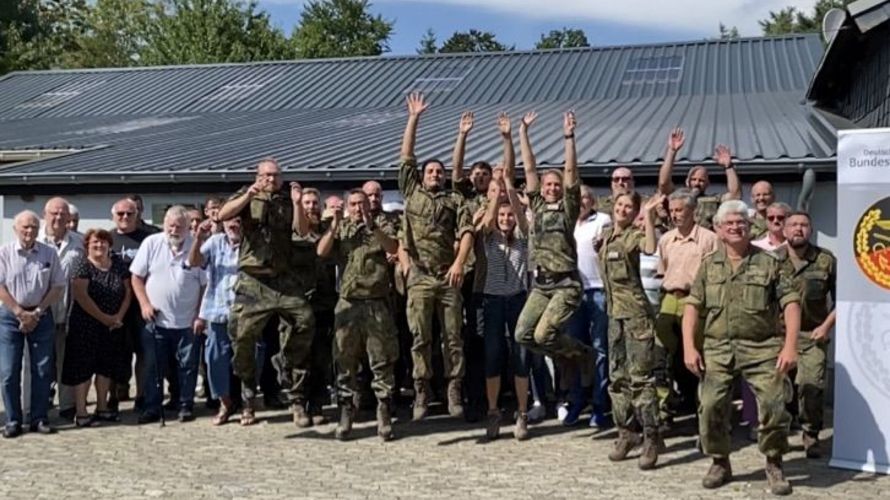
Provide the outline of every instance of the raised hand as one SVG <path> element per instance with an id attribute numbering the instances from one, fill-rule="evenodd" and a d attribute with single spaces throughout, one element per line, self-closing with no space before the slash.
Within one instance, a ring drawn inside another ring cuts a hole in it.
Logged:
<path id="1" fill-rule="evenodd" d="M 211 233 L 214 223 L 214 221 L 210 219 L 207 219 L 200 224 L 197 229 L 197 234 L 198 238 L 202 240 L 207 238 Z"/>
<path id="2" fill-rule="evenodd" d="M 526 113 L 523 117 L 521 121 L 521 126 L 527 128 L 531 126 L 534 123 L 538 116 L 537 112 L 533 111 Z"/>
<path id="3" fill-rule="evenodd" d="M 675 128 L 670 132 L 668 142 L 668 148 L 672 151 L 676 152 L 680 150 L 684 146 L 685 142 L 685 132 L 680 128 Z"/>
<path id="4" fill-rule="evenodd" d="M 300 203 L 302 196 L 302 189 L 301 185 L 297 182 L 290 182 L 291 198 L 294 204 Z"/>
<path id="5" fill-rule="evenodd" d="M 265 183 L 264 179 L 260 179 L 251 184 L 248 189 L 248 194 L 251 198 L 257 195 L 265 189 Z"/>
<path id="6" fill-rule="evenodd" d="M 644 206 L 644 210 L 648 212 L 652 212 L 656 211 L 659 206 L 662 205 L 666 197 L 663 193 L 656 193 L 648 199 Z"/>
<path id="7" fill-rule="evenodd" d="M 731 151 L 727 146 L 723 145 L 718 145 L 715 149 L 715 153 L 714 158 L 715 162 L 727 169 L 732 163 L 732 155 Z"/>
<path id="8" fill-rule="evenodd" d="M 564 121 L 563 125 L 564 129 L 564 136 L 570 136 L 574 135 L 576 123 L 575 115 L 573 110 L 564 113 Z"/>
<path id="9" fill-rule="evenodd" d="M 413 92 L 408 95 L 406 99 L 409 115 L 417 117 L 423 113 L 427 109 L 428 105 L 425 101 L 423 94 L 419 92 Z"/>
<path id="10" fill-rule="evenodd" d="M 474 113 L 470 111 L 466 111 L 462 113 L 459 126 L 459 132 L 462 134 L 468 134 L 474 126 Z"/>
<path id="11" fill-rule="evenodd" d="M 512 127 L 510 118 L 506 112 L 502 112 L 498 114 L 497 121 L 498 128 L 502 135 L 510 135 Z"/>
<path id="12" fill-rule="evenodd" d="M 361 205 L 360 206 L 360 213 L 363 221 L 366 227 L 370 228 L 372 225 L 372 218 L 371 214 L 370 203 L 367 197 L 364 197 Z"/>

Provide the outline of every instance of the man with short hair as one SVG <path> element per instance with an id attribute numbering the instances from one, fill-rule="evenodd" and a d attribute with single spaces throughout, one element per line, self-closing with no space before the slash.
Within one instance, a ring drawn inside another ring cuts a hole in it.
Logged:
<path id="1" fill-rule="evenodd" d="M 204 218 L 213 221 L 211 228 L 211 234 L 220 234 L 224 232 L 223 222 L 218 217 L 219 211 L 225 202 L 224 198 L 217 196 L 209 196 L 205 201 L 203 210 Z"/>
<path id="2" fill-rule="evenodd" d="M 783 202 L 774 202 L 767 207 L 765 216 L 767 223 L 767 231 L 765 235 L 758 239 L 752 239 L 752 244 L 765 250 L 771 251 L 775 251 L 786 248 L 786 240 L 784 232 L 786 219 L 792 210 L 790 206 Z"/>
<path id="3" fill-rule="evenodd" d="M 803 428 L 802 440 L 807 458 L 820 458 L 819 433 L 823 427 L 825 377 L 828 346 L 831 330 L 834 326 L 836 318 L 835 306 L 836 296 L 837 260 L 831 252 L 811 243 L 812 228 L 810 215 L 806 212 L 791 212 L 785 221 L 784 230 L 788 248 L 786 266 L 795 288 L 801 297 L 801 332 L 798 344 L 798 367 L 795 381 L 798 387 L 798 403 L 800 420 Z"/>
<path id="4" fill-rule="evenodd" d="M 78 232 L 78 228 L 80 220 L 80 216 L 79 211 L 76 205 L 69 203 L 69 210 L 70 216 L 68 224 L 68 229 L 74 233 L 82 236 L 82 234 Z"/>
<path id="5" fill-rule="evenodd" d="M 134 193 L 127 196 L 126 198 L 133 202 L 136 206 L 137 214 L 136 219 L 138 227 L 150 234 L 154 234 L 163 231 L 160 227 L 152 225 L 146 222 L 144 218 L 144 204 L 142 196 Z"/>
<path id="6" fill-rule="evenodd" d="M 671 192 L 669 199 L 669 211 L 674 228 L 663 235 L 659 240 L 657 253 L 659 257 L 658 274 L 662 275 L 662 298 L 656 320 L 656 390 L 659 401 L 660 420 L 663 425 L 670 425 L 672 410 L 669 406 L 676 376 L 684 404 L 694 409 L 696 404 L 694 384 L 679 384 L 685 380 L 681 373 L 676 373 L 674 362 L 681 347 L 682 333 L 683 300 L 689 295 L 695 276 L 702 261 L 720 247 L 718 235 L 696 223 L 697 199 L 696 193 L 685 188 Z"/>
<path id="7" fill-rule="evenodd" d="M 71 303 L 70 284 L 76 263 L 85 256 L 84 239 L 67 228 L 70 217 L 69 205 L 65 198 L 55 197 L 47 201 L 44 208 L 44 234 L 38 240 L 56 251 L 59 258 L 59 263 L 66 280 L 66 285 L 64 289 L 62 299 L 55 303 L 52 311 L 55 322 L 54 347 L 55 379 L 58 390 L 59 406 L 59 415 L 67 420 L 73 420 L 75 413 L 73 393 L 73 387 L 62 385 L 61 378 L 67 333 L 68 314 L 70 310 Z"/>
<path id="8" fill-rule="evenodd" d="M 241 425 L 256 424 L 254 401 L 256 394 L 256 345 L 269 321 L 277 316 L 286 327 L 281 333 L 281 351 L 274 360 L 281 384 L 288 393 L 295 423 L 302 424 L 308 417 L 306 410 L 305 378 L 309 367 L 309 354 L 314 328 L 314 319 L 307 295 L 314 285 L 314 278 L 295 266 L 294 244 L 305 239 L 309 233 L 309 224 L 301 204 L 302 188 L 296 181 L 291 183 L 289 193 L 283 189 L 281 168 L 276 160 L 268 158 L 258 162 L 255 183 L 243 188 L 233 195 L 220 210 L 218 217 L 224 221 L 240 216 L 242 227 L 242 237 L 239 252 L 239 272 L 234 303 L 232 307 L 229 326 L 233 339 L 233 365 L 235 373 L 241 380 L 243 405 Z"/>
<path id="9" fill-rule="evenodd" d="M 764 180 L 756 182 L 752 187 L 751 196 L 751 201 L 755 210 L 755 215 L 751 222 L 751 239 L 756 240 L 762 238 L 768 231 L 767 208 L 775 202 L 775 196 L 773 187 L 771 183 Z"/>
<path id="10" fill-rule="evenodd" d="M 616 167 L 611 174 L 611 185 L 610 189 L 611 194 L 609 196 L 601 197 L 597 200 L 597 206 L 599 211 L 611 216 L 614 202 L 618 195 L 635 192 L 635 180 L 633 174 L 629 168 L 625 167 Z"/>
<path id="11" fill-rule="evenodd" d="M 773 495 L 791 494 L 791 486 L 785 478 L 782 466 L 782 455 L 787 452 L 790 417 L 785 408 L 785 395 L 790 389 L 787 375 L 797 362 L 798 352 L 797 341 L 800 324 L 800 298 L 778 257 L 750 244 L 748 207 L 737 199 L 721 204 L 714 219 L 723 246 L 704 260 L 697 273 L 685 305 L 682 323 L 684 355 L 684 365 L 700 379 L 699 430 L 703 452 L 714 459 L 702 485 L 709 489 L 720 487 L 733 478 L 729 458 L 731 450 L 732 384 L 738 374 L 750 384 L 760 403 L 759 449 L 766 457 L 766 475 Z M 705 317 L 703 349 L 699 351 L 695 339 L 700 317 Z M 778 333 L 778 321 L 780 310 L 784 317 L 785 331 L 784 340 Z"/>
<path id="12" fill-rule="evenodd" d="M 144 410 L 139 419 L 140 424 L 159 420 L 163 395 L 163 390 L 158 371 L 167 366 L 167 360 L 176 353 L 179 388 L 178 415 L 180 422 L 193 421 L 193 404 L 197 375 L 198 348 L 195 341 L 202 328 L 198 316 L 203 290 L 207 283 L 206 273 L 200 268 L 188 266 L 188 254 L 194 240 L 189 233 L 187 208 L 175 204 L 167 210 L 164 220 L 164 231 L 147 237 L 143 242 L 130 266 L 134 294 L 138 301 L 142 317 L 146 324 L 141 335 L 142 347 L 147 359 L 143 392 L 145 396 Z"/>
<path id="13" fill-rule="evenodd" d="M 701 227 L 709 230 L 713 228 L 712 219 L 722 201 L 741 199 L 741 184 L 733 163 L 730 149 L 723 145 L 718 145 L 715 150 L 714 161 L 723 168 L 726 175 L 727 185 L 727 192 L 720 195 L 711 195 L 707 193 L 710 182 L 707 168 L 701 165 L 694 166 L 689 171 L 686 178 L 686 187 L 694 193 L 697 198 L 696 203 L 695 223 Z M 685 134 L 682 129 L 678 128 L 671 131 L 668 141 L 667 151 L 659 172 L 658 191 L 667 196 L 674 192 L 675 187 L 672 178 L 673 166 L 678 153 L 685 143 Z"/>
<path id="14" fill-rule="evenodd" d="M 464 269 L 473 245 L 473 229 L 470 212 L 462 195 L 444 189 L 444 166 L 439 160 L 431 159 L 423 163 L 422 175 L 418 172 L 414 149 L 417 126 L 421 115 L 428 107 L 421 94 L 415 92 L 407 98 L 408 120 L 402 141 L 399 188 L 405 200 L 405 249 L 409 258 L 410 272 L 408 276 L 408 321 L 414 336 L 412 356 L 414 362 L 415 400 L 413 412 L 413 420 L 421 420 L 426 417 L 430 397 L 432 324 L 432 316 L 437 313 L 441 323 L 444 366 L 448 381 L 447 397 L 449 414 L 454 417 L 463 417 L 461 386 L 465 371 L 462 336 L 462 298 L 460 290 L 464 277 Z"/>
<path id="15" fill-rule="evenodd" d="M 0 350 L 0 384 L 6 417 L 3 435 L 7 439 L 21 435 L 24 418 L 21 401 L 21 378 L 23 353 L 26 344 L 30 355 L 31 393 L 30 397 L 31 431 L 46 434 L 54 432 L 48 417 L 50 386 L 53 374 L 52 359 L 54 324 L 52 306 L 61 299 L 68 281 L 63 273 L 57 254 L 53 249 L 38 241 L 39 221 L 37 214 L 31 211 L 22 211 L 14 219 L 15 240 L 0 247 Z"/>
<path id="16" fill-rule="evenodd" d="M 187 208 L 187 212 L 188 224 L 190 234 L 193 238 L 197 236 L 198 229 L 200 225 L 203 220 L 203 215 L 202 211 L 196 208 Z"/>

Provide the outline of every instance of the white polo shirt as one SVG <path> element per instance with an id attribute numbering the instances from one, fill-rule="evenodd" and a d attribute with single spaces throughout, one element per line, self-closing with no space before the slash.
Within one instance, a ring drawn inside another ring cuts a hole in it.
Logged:
<path id="1" fill-rule="evenodd" d="M 583 284 L 584 290 L 600 289 L 604 287 L 597 263 L 597 253 L 594 247 L 594 242 L 603 232 L 604 228 L 611 223 L 611 217 L 604 213 L 594 212 L 586 220 L 576 223 L 574 231 L 578 261 L 578 268 Z"/>
<path id="2" fill-rule="evenodd" d="M 130 273 L 145 278 L 146 284 L 146 293 L 152 305 L 157 311 L 155 324 L 160 328 L 177 329 L 190 328 L 197 316 L 203 287 L 207 284 L 206 272 L 199 267 L 189 268 L 187 258 L 193 239 L 189 235 L 185 240 L 180 251 L 176 254 L 170 247 L 164 233 L 158 233 L 147 237 L 142 243 L 130 267 Z"/>
<path id="3" fill-rule="evenodd" d="M 52 309 L 54 319 L 56 324 L 63 324 L 67 323 L 72 300 L 71 295 L 70 284 L 73 272 L 76 265 L 86 254 L 84 245 L 84 241 L 82 236 L 69 230 L 58 245 L 54 242 L 52 238 L 45 233 L 37 240 L 56 250 L 62 271 L 65 276 L 67 281 L 63 298 L 53 305 Z"/>

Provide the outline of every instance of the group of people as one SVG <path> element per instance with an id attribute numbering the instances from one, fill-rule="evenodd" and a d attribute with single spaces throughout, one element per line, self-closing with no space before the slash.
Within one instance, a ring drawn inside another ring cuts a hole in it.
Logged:
<path id="1" fill-rule="evenodd" d="M 407 97 L 408 121 L 402 141 L 398 185 L 404 201 L 401 213 L 383 211 L 382 186 L 373 181 L 322 202 L 320 191 L 292 182 L 285 187 L 280 166 L 272 157 L 258 162 L 255 182 L 226 199 L 208 198 L 203 212 L 177 205 L 166 210 L 162 229 L 144 223 L 141 197 L 123 197 L 112 207 L 113 230 L 91 229 L 81 236 L 65 199 L 53 198 L 46 203 L 42 235 L 38 215 L 27 210 L 15 216 L 15 240 L 0 247 L 0 371 L 6 415 L 5 438 L 19 435 L 28 412 L 32 432 L 52 433 L 47 413 L 54 381 L 61 413 L 79 427 L 119 420 L 119 401 L 132 396 L 129 382 L 133 374 L 139 423 L 157 422 L 171 408 L 182 422 L 192 421 L 199 371 L 218 410 L 211 423 L 221 426 L 240 411 L 240 425 L 254 425 L 262 375 L 272 370 L 299 428 L 326 422 L 322 410 L 334 391 L 339 413 L 335 437 L 348 440 L 366 384 L 376 397 L 377 433 L 384 440 L 392 440 L 394 404 L 401 389 L 413 394 L 412 419 L 426 419 L 437 391 L 434 375 L 440 370 L 448 414 L 484 422 L 488 439 L 500 436 L 503 381 L 511 378 L 515 409 L 514 438 L 529 438 L 529 419 L 541 418 L 548 391 L 560 395 L 558 417 L 571 426 L 589 406 L 591 427 L 617 427 L 618 437 L 608 458 L 619 462 L 640 445 L 639 468 L 653 469 L 675 413 L 697 408 L 701 451 L 714 459 L 702 485 L 713 489 L 731 480 L 730 437 L 735 379 L 742 378 L 743 419 L 756 435 L 773 494 L 791 493 L 782 469 L 793 411 L 801 424 L 807 457 L 819 457 L 827 344 L 834 320 L 835 257 L 811 243 L 811 216 L 777 201 L 767 181 L 754 183 L 749 210 L 727 146 L 717 146 L 714 161 L 725 170 L 727 193 L 710 194 L 709 171 L 701 166 L 689 170 L 683 189 L 673 186 L 674 160 L 686 141 L 682 129 L 671 130 L 656 192 L 645 198 L 636 191 L 632 170 L 622 167 L 612 171 L 610 195 L 599 198 L 579 179 L 575 143 L 576 116 L 570 110 L 563 118 L 565 168 L 538 171 L 529 135 L 538 115 L 528 112 L 518 123 L 525 186 L 517 186 L 512 119 L 500 114 L 496 128 L 503 140 L 503 161 L 496 167 L 477 161 L 465 174 L 463 149 L 476 121 L 471 112 L 461 115 L 452 164 L 452 189 L 446 189 L 446 165 L 438 159 L 415 160 L 414 147 L 418 124 L 428 105 L 421 94 Z M 31 392 L 22 410 L 23 353 Z M 88 413 L 87 394 L 95 383 L 96 411 Z M 441 345 L 441 370 L 433 350 Z"/>

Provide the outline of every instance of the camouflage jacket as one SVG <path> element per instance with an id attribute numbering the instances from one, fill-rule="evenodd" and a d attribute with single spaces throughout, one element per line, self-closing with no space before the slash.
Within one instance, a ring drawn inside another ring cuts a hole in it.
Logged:
<path id="1" fill-rule="evenodd" d="M 825 321 L 832 309 L 832 305 L 835 299 L 837 259 L 830 251 L 811 244 L 806 253 L 802 262 L 796 263 L 789 257 L 785 259 L 786 272 L 791 276 L 794 288 L 801 297 L 801 331 L 810 332 Z"/>
<path id="2" fill-rule="evenodd" d="M 644 232 L 631 228 L 627 228 L 617 235 L 613 226 L 607 230 L 603 236 L 603 244 L 598 253 L 607 302 L 607 310 L 610 318 L 623 319 L 638 317 L 646 315 L 654 315 L 642 284 L 640 272 L 640 256 L 644 242 Z"/>
<path id="3" fill-rule="evenodd" d="M 335 250 L 341 278 L 340 287 L 340 296 L 345 299 L 365 299 L 389 297 L 392 287 L 391 266 L 387 261 L 386 252 L 373 233 L 363 222 L 356 223 L 348 219 L 342 221 L 335 237 Z M 397 231 L 390 218 L 381 213 L 374 218 L 374 224 L 385 234 L 393 238 L 397 237 Z"/>
<path id="4" fill-rule="evenodd" d="M 293 205 L 288 191 L 283 190 L 275 193 L 262 192 L 256 195 L 240 213 L 242 237 L 239 254 L 239 269 L 253 275 L 273 276 L 290 273 L 292 268 L 286 260 L 281 257 L 290 253 L 293 218 Z M 245 194 L 248 188 L 244 187 L 230 197 L 230 201 Z"/>
<path id="5" fill-rule="evenodd" d="M 534 214 L 534 221 L 532 253 L 532 258 L 538 268 L 551 273 L 564 273 L 577 271 L 577 253 L 574 232 L 576 222 L 580 212 L 580 181 L 573 185 L 566 187 L 562 199 L 554 203 L 547 203 L 538 189 L 528 193 L 530 207 Z"/>

